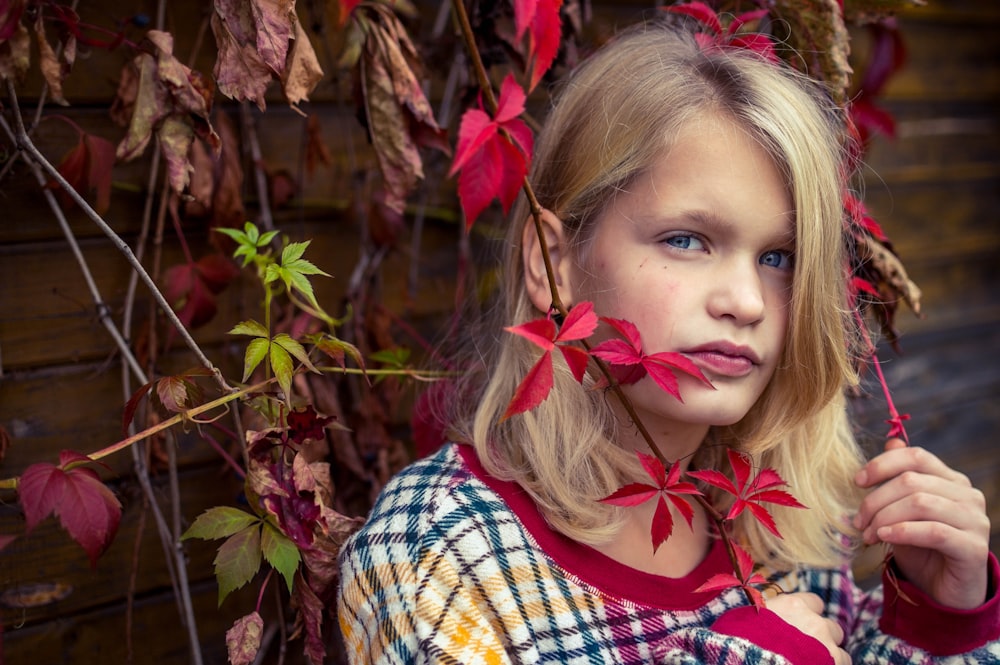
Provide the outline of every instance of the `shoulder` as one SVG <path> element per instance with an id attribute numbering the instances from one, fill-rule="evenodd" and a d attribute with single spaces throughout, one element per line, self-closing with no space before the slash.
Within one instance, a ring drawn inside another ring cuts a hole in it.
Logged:
<path id="1" fill-rule="evenodd" d="M 416 461 L 394 476 L 383 488 L 365 524 L 345 545 L 342 558 L 362 548 L 382 548 L 392 558 L 401 557 L 416 561 L 419 552 L 429 547 L 438 548 L 447 545 L 449 533 L 480 531 L 487 521 L 510 512 L 503 500 L 472 473 L 459 453 L 457 444 L 448 444 L 432 456 Z"/>

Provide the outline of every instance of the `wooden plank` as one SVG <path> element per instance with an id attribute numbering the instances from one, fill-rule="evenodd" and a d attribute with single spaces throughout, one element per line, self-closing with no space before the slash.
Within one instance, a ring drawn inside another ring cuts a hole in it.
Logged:
<path id="1" fill-rule="evenodd" d="M 115 484 L 116 492 L 123 505 L 123 516 L 118 535 L 92 571 L 83 550 L 73 542 L 53 518 L 45 520 L 30 534 L 23 536 L 24 526 L 20 510 L 9 503 L 0 508 L 0 534 L 22 534 L 0 553 L 0 593 L 17 594 L 29 585 L 62 584 L 70 589 L 67 596 L 55 602 L 28 608 L 0 607 L 0 619 L 5 627 L 30 624 L 45 619 L 67 616 L 118 602 L 125 598 L 132 569 L 134 542 L 139 529 L 142 498 L 135 480 Z M 218 505 L 236 505 L 242 484 L 229 474 L 223 474 L 217 464 L 181 473 L 181 514 L 188 525 L 205 509 Z M 170 580 L 153 518 L 150 513 L 142 533 L 136 585 L 137 593 L 142 594 L 170 586 Z M 195 540 L 185 543 L 190 580 L 194 583 L 213 580 L 213 561 L 219 542 Z M 153 480 L 159 497 L 167 497 L 166 478 L 161 476 Z M 167 499 L 163 498 L 161 504 L 168 516 Z"/>

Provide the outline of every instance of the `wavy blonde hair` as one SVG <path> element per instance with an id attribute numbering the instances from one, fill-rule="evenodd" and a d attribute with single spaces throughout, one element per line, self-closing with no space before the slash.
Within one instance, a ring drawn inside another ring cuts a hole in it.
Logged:
<path id="1" fill-rule="evenodd" d="M 817 85 L 788 69 L 741 50 L 701 50 L 689 34 L 659 22 L 625 32 L 583 63 L 564 86 L 538 140 L 530 180 L 541 205 L 560 217 L 574 252 L 584 251 L 596 221 L 616 195 L 652 166 L 684 124 L 699 114 L 718 112 L 733 120 L 764 147 L 785 179 L 795 208 L 796 254 L 787 338 L 779 367 L 759 400 L 738 424 L 712 429 L 691 465 L 728 471 L 724 452 L 727 446 L 753 454 L 756 464 L 776 468 L 809 511 L 777 508 L 773 513 L 785 539 L 779 541 L 753 520 L 742 518 L 735 525 L 737 535 L 757 560 L 782 569 L 798 564 L 831 565 L 842 563 L 850 530 L 844 518 L 856 509 L 859 498 L 852 479 L 863 459 L 847 422 L 843 390 L 857 381 L 851 353 L 857 335 L 846 310 L 841 165 L 843 118 Z M 516 387 L 538 357 L 538 349 L 518 336 L 500 332 L 504 325 L 515 325 L 539 316 L 526 293 L 521 247 L 523 225 L 531 219 L 523 195 L 512 214 L 505 252 L 503 289 L 486 351 L 477 349 L 489 373 L 483 386 L 464 388 L 467 408 L 451 421 L 455 435 L 473 444 L 487 471 L 499 478 L 516 481 L 532 496 L 553 528 L 579 541 L 597 544 L 612 538 L 623 522 L 623 510 L 597 502 L 639 474 L 634 455 L 615 444 L 617 430 L 631 424 L 615 422 L 605 400 L 615 398 L 601 391 L 581 390 L 558 357 L 554 390 L 537 409 L 500 422 Z"/>

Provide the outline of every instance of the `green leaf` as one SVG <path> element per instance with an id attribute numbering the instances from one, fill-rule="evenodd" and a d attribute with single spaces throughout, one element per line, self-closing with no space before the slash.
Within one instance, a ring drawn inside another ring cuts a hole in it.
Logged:
<path id="1" fill-rule="evenodd" d="M 247 240 L 252 244 L 256 245 L 258 240 L 259 235 L 259 231 L 257 227 L 251 222 L 247 221 L 244 226 L 244 228 Z"/>
<path id="2" fill-rule="evenodd" d="M 262 247 L 267 245 L 271 243 L 273 238 L 280 232 L 276 230 L 272 230 L 267 232 L 260 236 L 256 243 L 257 247 Z"/>
<path id="3" fill-rule="evenodd" d="M 281 268 L 277 264 L 269 263 L 266 268 L 263 280 L 264 284 L 269 284 L 281 278 Z"/>
<path id="4" fill-rule="evenodd" d="M 239 323 L 230 330 L 227 334 L 236 335 L 246 335 L 254 337 L 268 337 L 268 330 L 261 324 L 254 320 L 248 320 Z"/>
<path id="5" fill-rule="evenodd" d="M 260 521 L 258 517 L 234 507 L 218 506 L 204 511 L 194 522 L 181 537 L 181 541 L 192 538 L 206 539 L 216 539 L 228 537 Z"/>
<path id="6" fill-rule="evenodd" d="M 285 266 L 301 258 L 311 241 L 304 241 L 306 242 L 290 243 L 282 250 L 281 264 Z"/>
<path id="7" fill-rule="evenodd" d="M 247 234 L 236 229 L 221 227 L 216 227 L 212 230 L 221 233 L 229 237 L 241 245 L 244 244 L 249 240 Z"/>
<path id="8" fill-rule="evenodd" d="M 293 363 L 290 355 L 284 348 L 277 344 L 270 344 L 269 351 L 272 370 L 280 385 L 285 396 L 287 402 L 290 398 L 290 387 L 293 370 Z"/>
<path id="9" fill-rule="evenodd" d="M 285 333 L 280 333 L 273 338 L 272 343 L 280 346 L 305 365 L 309 370 L 319 373 L 310 361 L 308 355 L 302 345 Z"/>
<path id="10" fill-rule="evenodd" d="M 306 277 L 297 272 L 282 269 L 282 276 L 285 282 L 286 286 L 289 290 L 293 287 L 304 296 L 311 305 L 317 309 L 321 309 L 316 300 L 312 286 Z"/>
<path id="11" fill-rule="evenodd" d="M 219 586 L 219 607 L 228 594 L 244 585 L 254 577 L 260 568 L 261 558 L 261 544 L 260 529 L 256 524 L 229 537 L 220 547 L 214 561 L 215 571 Z"/>
<path id="12" fill-rule="evenodd" d="M 255 338 L 249 343 L 245 354 L 243 382 L 246 382 L 267 354 L 270 346 L 269 340 L 265 338 Z"/>
<path id="13" fill-rule="evenodd" d="M 263 555 L 270 565 L 282 575 L 285 580 L 288 589 L 291 593 L 295 574 L 300 562 L 300 552 L 296 545 L 273 525 L 265 521 L 262 533 L 261 547 Z"/>
<path id="14" fill-rule="evenodd" d="M 409 349 L 404 347 L 396 347 L 398 348 L 380 350 L 370 354 L 369 359 L 376 362 L 380 362 L 387 365 L 398 368 L 403 368 L 408 361 L 411 353 Z"/>
<path id="15" fill-rule="evenodd" d="M 299 259 L 292 262 L 283 262 L 283 267 L 290 271 L 293 271 L 304 275 L 309 274 L 315 274 L 330 277 L 330 275 L 317 267 L 310 261 L 303 259 Z"/>

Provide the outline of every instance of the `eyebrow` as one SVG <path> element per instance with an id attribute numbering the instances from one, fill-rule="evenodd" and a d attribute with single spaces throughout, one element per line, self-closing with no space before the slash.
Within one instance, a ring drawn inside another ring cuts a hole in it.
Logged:
<path id="1" fill-rule="evenodd" d="M 712 211 L 700 209 L 682 210 L 679 214 L 670 216 L 677 221 L 689 220 L 705 227 L 710 231 L 719 232 L 731 232 L 738 224 L 717 215 Z M 788 214 L 792 214 L 792 219 L 787 229 L 774 237 L 776 241 L 782 243 L 789 243 L 794 242 L 796 235 L 793 212 Z"/>

